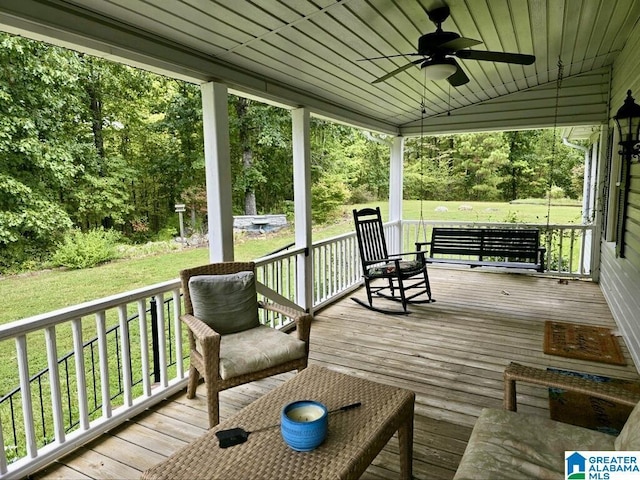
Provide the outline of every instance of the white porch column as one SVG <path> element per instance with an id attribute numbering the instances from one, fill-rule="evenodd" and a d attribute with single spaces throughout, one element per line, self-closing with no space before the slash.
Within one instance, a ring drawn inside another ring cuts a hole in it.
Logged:
<path id="1" fill-rule="evenodd" d="M 229 129 L 227 99 L 227 87 L 223 84 L 211 82 L 201 85 L 203 116 L 204 144 L 208 221 L 209 245 L 210 262 L 234 261 L 233 233 L 232 198 Z"/>
<path id="2" fill-rule="evenodd" d="M 304 252 L 300 254 L 297 263 L 297 282 L 296 303 L 309 312 L 313 311 L 313 285 L 312 238 L 311 199 L 311 163 L 310 140 L 310 117 L 309 110 L 305 108 L 299 108 L 292 111 L 292 136 L 293 158 L 294 201 L 295 227 L 295 248 L 304 248 Z"/>
<path id="3" fill-rule="evenodd" d="M 404 137 L 400 136 L 395 136 L 391 145 L 390 160 L 389 197 L 389 221 L 396 224 L 397 228 L 392 229 L 393 234 L 392 238 L 387 239 L 391 253 L 399 253 L 403 250 L 402 247 L 403 243 L 401 223 L 402 219 L 403 179 L 403 165 Z"/>

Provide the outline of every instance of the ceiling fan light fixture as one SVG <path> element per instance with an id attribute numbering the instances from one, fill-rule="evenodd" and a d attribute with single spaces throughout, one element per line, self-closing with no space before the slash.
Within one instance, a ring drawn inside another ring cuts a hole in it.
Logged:
<path id="1" fill-rule="evenodd" d="M 422 68 L 424 69 L 426 78 L 433 80 L 444 80 L 454 74 L 457 70 L 456 65 L 449 63 L 431 63 L 429 64 L 423 64 Z"/>

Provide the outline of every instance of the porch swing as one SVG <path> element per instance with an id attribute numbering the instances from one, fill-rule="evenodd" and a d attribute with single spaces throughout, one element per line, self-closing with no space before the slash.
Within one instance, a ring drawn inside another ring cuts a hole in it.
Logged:
<path id="1" fill-rule="evenodd" d="M 526 269 L 533 269 L 540 273 L 545 271 L 545 255 L 547 248 L 540 246 L 540 229 L 481 227 L 433 227 L 431 234 L 431 239 L 427 240 L 427 231 L 423 211 L 424 190 L 423 145 L 423 125 L 421 121 L 420 172 L 422 189 L 420 207 L 420 218 L 416 232 L 416 249 L 421 251 L 424 246 L 429 248 L 428 263 L 466 265 L 471 268 L 480 267 L 492 267 Z M 551 157 L 548 170 L 548 185 L 547 220 L 546 231 L 549 232 L 551 201 L 551 189 L 553 185 L 553 167 L 556 153 L 559 95 L 563 74 L 563 61 L 559 57 L 555 100 L 553 141 Z M 422 118 L 424 118 L 425 107 L 423 102 Z"/>

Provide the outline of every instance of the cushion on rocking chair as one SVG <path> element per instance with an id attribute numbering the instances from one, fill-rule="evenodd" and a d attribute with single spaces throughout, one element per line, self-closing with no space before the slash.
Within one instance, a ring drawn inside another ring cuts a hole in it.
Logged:
<path id="1" fill-rule="evenodd" d="M 375 265 L 368 267 L 367 271 L 369 276 L 376 276 L 391 275 L 396 272 L 396 266 L 395 262 L 389 262 L 387 263 Z M 401 273 L 408 273 L 417 272 L 421 270 L 424 264 L 418 260 L 406 261 L 408 260 L 403 260 L 399 262 L 400 266 Z"/>

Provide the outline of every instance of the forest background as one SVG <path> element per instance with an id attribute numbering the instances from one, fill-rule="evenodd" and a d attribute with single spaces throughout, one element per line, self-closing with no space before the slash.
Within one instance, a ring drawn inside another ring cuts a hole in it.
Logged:
<path id="1" fill-rule="evenodd" d="M 190 230 L 204 232 L 206 209 L 202 116 L 199 86 L 23 38 L 0 33 L 0 274 L 36 268 L 46 262 L 65 264 L 64 246 L 86 244 L 91 248 L 91 235 L 115 242 L 144 243 L 151 240 L 168 240 L 179 234 L 175 203 L 186 203 Z M 403 198 L 448 201 L 510 201 L 527 198 L 578 198 L 582 195 L 583 157 L 579 151 L 562 146 L 558 133 L 550 129 L 410 138 L 405 141 Z M 230 94 L 228 99 L 233 185 L 233 213 L 239 214 L 293 213 L 291 119 L 289 111 Z M 314 224 L 329 221 L 340 206 L 388 199 L 390 138 L 312 117 L 311 126 L 312 210 Z"/>

